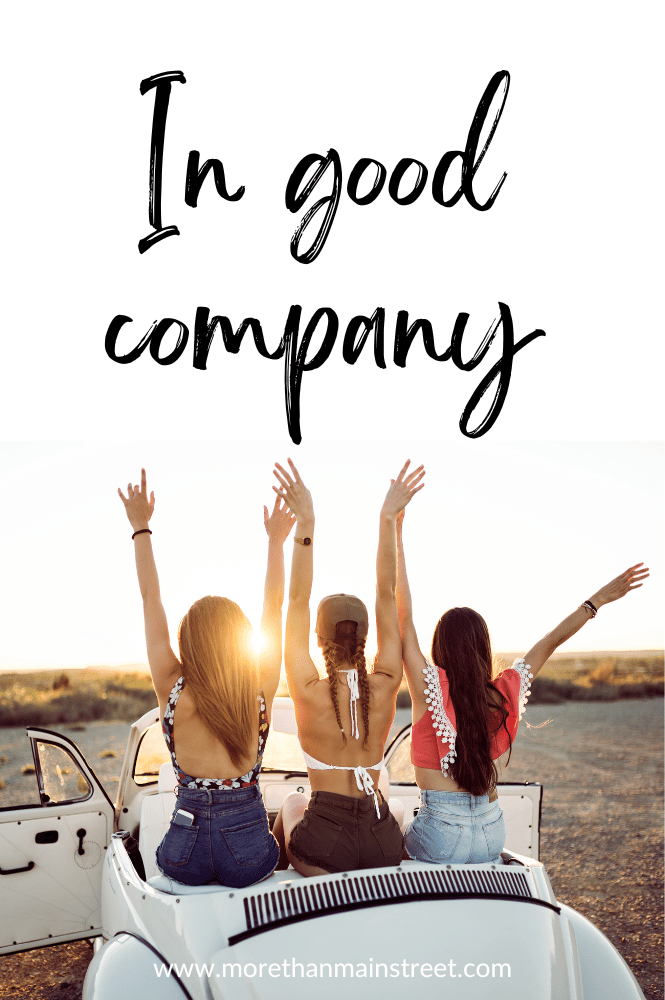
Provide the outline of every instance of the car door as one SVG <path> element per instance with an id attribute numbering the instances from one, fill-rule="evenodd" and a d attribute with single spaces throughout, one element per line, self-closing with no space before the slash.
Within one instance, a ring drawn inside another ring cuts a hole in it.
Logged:
<path id="1" fill-rule="evenodd" d="M 0 808 L 0 954 L 101 935 L 101 878 L 106 848 L 113 832 L 114 807 L 102 786 L 74 743 L 65 736 L 48 730 L 30 727 L 26 732 L 31 743 L 40 804 Z"/>

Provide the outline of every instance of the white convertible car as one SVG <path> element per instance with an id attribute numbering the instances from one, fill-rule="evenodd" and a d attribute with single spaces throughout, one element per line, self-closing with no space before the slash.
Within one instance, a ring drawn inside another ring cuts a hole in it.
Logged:
<path id="1" fill-rule="evenodd" d="M 167 827 L 174 805 L 174 776 L 154 708 L 131 727 L 115 805 L 74 743 L 66 736 L 38 728 L 29 728 L 41 804 L 0 810 L 0 954 L 85 938 L 95 940 L 95 951 L 84 985 L 83 1000 L 229 1000 L 327 997 L 391 997 L 530 998 L 534 1000 L 633 1000 L 644 997 L 633 975 L 614 947 L 588 920 L 555 899 L 545 869 L 538 859 L 542 787 L 538 784 L 501 784 L 498 789 L 508 832 L 504 864 L 438 866 L 406 861 L 396 868 L 381 868 L 305 879 L 291 869 L 275 873 L 262 883 L 241 890 L 215 885 L 193 888 L 170 881 L 155 868 L 155 850 Z M 289 699 L 276 699 L 260 784 L 268 812 L 273 818 L 288 791 L 310 791 Z M 382 787 L 402 801 L 407 818 L 418 809 L 418 794 L 410 761 L 410 727 L 406 727 L 387 749 Z"/>

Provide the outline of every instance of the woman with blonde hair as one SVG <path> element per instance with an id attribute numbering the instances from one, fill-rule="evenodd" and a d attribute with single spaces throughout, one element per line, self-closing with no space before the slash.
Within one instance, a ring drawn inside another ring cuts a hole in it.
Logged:
<path id="1" fill-rule="evenodd" d="M 321 680 L 309 651 L 310 619 L 309 604 L 313 578 L 314 514 L 312 498 L 290 459 L 290 473 L 278 464 L 275 472 L 281 488 L 273 487 L 297 517 L 285 637 L 285 661 L 289 690 L 294 703 L 299 739 L 306 762 L 312 794 L 309 802 L 303 794 L 293 793 L 286 798 L 273 829 L 294 868 L 305 876 L 400 864 L 404 845 L 400 828 L 377 786 L 386 740 L 395 715 L 396 697 L 402 675 L 402 657 L 395 599 L 396 571 L 395 527 L 397 515 L 422 486 L 422 467 L 407 475 L 408 461 L 389 489 L 381 509 L 377 561 L 376 613 L 378 650 L 372 672 L 367 674 L 364 649 L 368 628 L 368 612 L 359 598 L 339 593 L 322 599 L 316 616 L 316 632 L 326 665 L 327 679 Z"/>
<path id="2" fill-rule="evenodd" d="M 531 681 L 556 649 L 594 617 L 601 606 L 617 600 L 641 586 L 649 571 L 641 563 L 633 566 L 592 595 L 510 667 L 497 675 L 493 674 L 490 638 L 485 620 L 472 608 L 451 608 L 441 616 L 433 635 L 430 661 L 421 652 L 413 622 L 411 596 L 407 577 L 400 517 L 397 527 L 398 561 L 397 600 L 403 647 L 404 666 L 413 706 L 411 756 L 421 797 L 420 810 L 404 830 L 406 851 L 415 860 L 433 863 L 481 863 L 498 861 L 505 844 L 505 827 L 496 787 L 500 759 L 509 754 L 530 692 Z"/>
<path id="3" fill-rule="evenodd" d="M 184 884 L 199 885 L 214 881 L 237 888 L 252 884 L 272 874 L 280 853 L 272 833 L 257 782 L 269 727 L 271 708 L 278 685 L 282 653 L 281 615 L 284 587 L 283 546 L 295 519 L 278 497 L 271 514 L 264 507 L 264 522 L 269 541 L 262 623 L 264 649 L 257 657 L 252 648 L 250 623 L 236 603 L 226 598 L 207 596 L 195 602 L 183 618 L 178 631 L 179 659 L 171 647 L 148 526 L 154 509 L 154 492 L 148 499 L 145 470 L 141 472 L 141 486 L 129 484 L 127 498 L 118 490 L 133 530 L 137 573 L 143 602 L 148 659 L 165 736 L 177 778 L 177 801 L 171 824 L 157 851 L 157 864 L 164 874 Z"/>

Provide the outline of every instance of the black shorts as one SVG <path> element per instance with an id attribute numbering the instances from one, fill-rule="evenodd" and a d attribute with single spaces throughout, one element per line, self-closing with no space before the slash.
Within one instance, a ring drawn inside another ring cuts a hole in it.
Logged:
<path id="1" fill-rule="evenodd" d="M 323 791 L 317 791 L 312 794 L 303 818 L 293 830 L 288 848 L 299 860 L 333 873 L 400 864 L 403 854 L 403 837 L 398 824 L 379 791 L 380 817 L 377 816 L 373 795 L 359 798 Z"/>

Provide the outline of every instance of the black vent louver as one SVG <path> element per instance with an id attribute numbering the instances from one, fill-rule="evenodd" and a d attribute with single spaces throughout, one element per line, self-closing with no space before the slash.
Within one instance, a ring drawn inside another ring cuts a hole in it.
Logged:
<path id="1" fill-rule="evenodd" d="M 513 870 L 443 868 L 434 870 L 429 868 L 406 871 L 398 870 L 373 874 L 370 870 L 338 876 L 319 882 L 312 879 L 303 879 L 276 889 L 255 892 L 243 898 L 246 930 L 229 937 L 229 945 L 283 925 L 350 910 L 404 902 L 463 898 L 500 899 L 532 903 L 548 907 L 560 913 L 559 908 L 534 896 L 529 880 L 524 872 Z"/>

